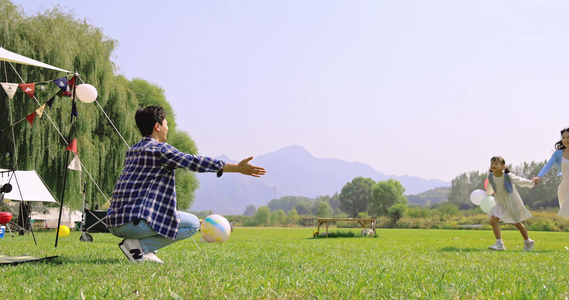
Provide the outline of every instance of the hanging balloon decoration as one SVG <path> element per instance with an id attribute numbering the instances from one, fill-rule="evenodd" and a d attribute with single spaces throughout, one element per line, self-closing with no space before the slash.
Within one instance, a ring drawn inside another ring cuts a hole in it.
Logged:
<path id="1" fill-rule="evenodd" d="M 91 103 L 95 101 L 98 95 L 98 93 L 95 87 L 89 84 L 81 84 L 76 87 L 76 94 L 80 101 L 84 102 L 85 103 Z"/>

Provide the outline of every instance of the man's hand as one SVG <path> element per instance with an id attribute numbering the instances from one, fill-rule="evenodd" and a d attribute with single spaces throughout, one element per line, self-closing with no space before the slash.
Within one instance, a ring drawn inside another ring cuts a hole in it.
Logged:
<path id="1" fill-rule="evenodd" d="M 249 162 L 253 159 L 252 155 L 251 157 L 244 159 L 240 162 L 238 164 L 234 164 L 226 163 L 224 168 L 223 171 L 226 172 L 235 172 L 240 173 L 245 175 L 249 175 L 255 177 L 259 177 L 266 174 L 266 170 L 264 168 L 252 165 Z"/>

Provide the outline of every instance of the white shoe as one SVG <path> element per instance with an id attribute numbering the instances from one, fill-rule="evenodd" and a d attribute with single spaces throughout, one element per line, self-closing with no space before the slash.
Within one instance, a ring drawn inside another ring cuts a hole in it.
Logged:
<path id="1" fill-rule="evenodd" d="M 154 252 L 151 253 L 143 255 L 142 259 L 144 263 L 145 262 L 148 261 L 163 264 L 164 262 L 160 259 L 158 258 Z"/>
<path id="2" fill-rule="evenodd" d="M 137 239 L 125 239 L 119 243 L 119 247 L 131 262 L 143 262 L 144 253 Z"/>
<path id="3" fill-rule="evenodd" d="M 531 251 L 535 244 L 535 241 L 534 241 L 530 239 L 528 241 L 524 241 L 524 249 L 522 250 L 527 251 Z"/>
<path id="4" fill-rule="evenodd" d="M 489 249 L 494 250 L 501 251 L 506 250 L 504 244 L 498 243 L 495 244 L 488 247 Z"/>

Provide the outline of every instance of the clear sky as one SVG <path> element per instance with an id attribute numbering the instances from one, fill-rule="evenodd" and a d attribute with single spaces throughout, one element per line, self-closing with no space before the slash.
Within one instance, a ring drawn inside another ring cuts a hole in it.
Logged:
<path id="1" fill-rule="evenodd" d="M 199 1 L 99 0 L 95 1 L 47 0 L 12 0 L 29 15 L 57 6 L 94 26 L 119 43 L 114 59 L 119 73 L 130 79 L 139 77 L 161 86 L 176 112 L 179 128 L 188 132 L 197 144 L 200 154 L 210 156 L 226 155 L 235 160 L 268 153 L 290 145 L 301 145 L 318 158 L 334 158 L 365 163 L 386 174 L 415 176 L 449 181 L 461 173 L 475 170 L 486 171 L 492 156 L 501 154 L 512 165 L 549 159 L 561 129 L 569 126 L 569 0 L 459 1 L 454 0 L 376 1 L 285 0 L 265 1 Z"/>

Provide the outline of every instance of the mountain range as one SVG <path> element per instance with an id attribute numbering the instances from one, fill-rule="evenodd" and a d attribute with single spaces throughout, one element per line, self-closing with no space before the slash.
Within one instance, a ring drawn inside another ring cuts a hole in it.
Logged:
<path id="1" fill-rule="evenodd" d="M 448 187 L 451 183 L 435 179 L 427 179 L 411 176 L 395 176 L 383 174 L 366 164 L 358 162 L 348 162 L 343 160 L 330 158 L 317 158 L 301 146 L 294 145 L 273 152 L 256 157 L 251 163 L 263 167 L 267 170 L 267 174 L 259 178 L 228 173 L 219 178 L 212 173 L 196 173 L 201 185 L 195 194 L 195 200 L 191 208 L 192 211 L 212 211 L 219 214 L 242 214 L 247 206 L 251 204 L 257 207 L 265 205 L 272 199 L 276 199 L 286 196 L 301 196 L 313 198 L 339 193 L 346 183 L 350 182 L 357 177 L 371 178 L 376 181 L 382 181 L 391 179 L 398 180 L 404 186 L 406 195 L 416 194 L 439 187 Z M 238 163 L 225 156 L 215 157 L 231 163 Z"/>

